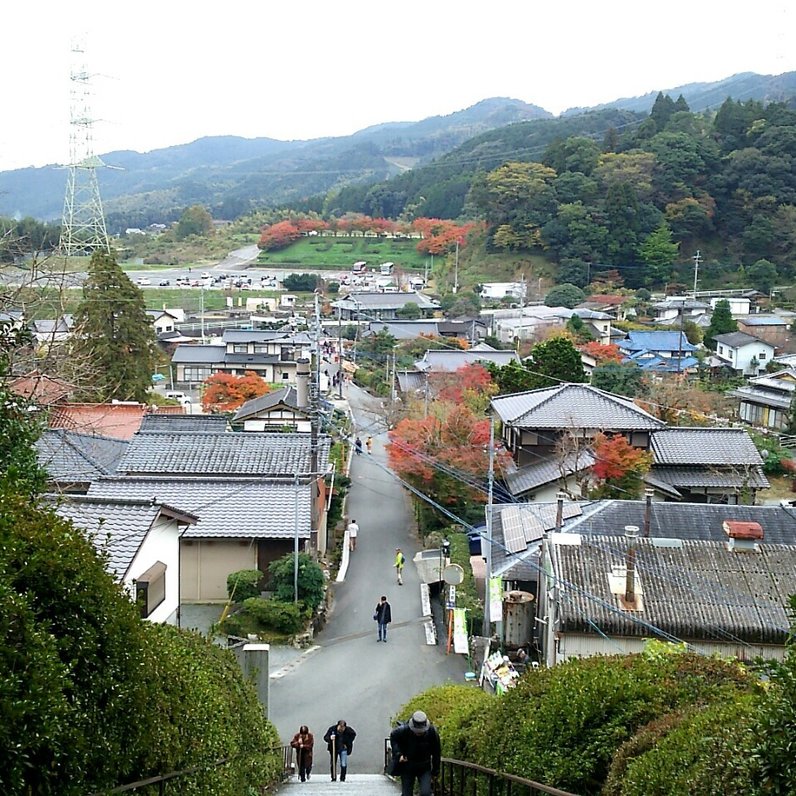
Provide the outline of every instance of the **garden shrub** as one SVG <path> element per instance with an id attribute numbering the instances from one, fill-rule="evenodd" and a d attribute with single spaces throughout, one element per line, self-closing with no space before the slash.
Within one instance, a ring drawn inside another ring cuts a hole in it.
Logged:
<path id="1" fill-rule="evenodd" d="M 750 755 L 740 747 L 751 738 L 752 726 L 756 712 L 754 696 L 742 695 L 736 700 L 669 714 L 648 724 L 620 747 L 613 760 L 603 793 L 607 796 L 645 796 L 652 793 L 662 796 L 674 796 L 685 793 L 696 793 L 708 796 L 744 796 L 751 793 L 751 778 Z"/>
<path id="2" fill-rule="evenodd" d="M 300 606 L 275 599 L 253 597 L 244 601 L 240 610 L 228 617 L 224 623 L 224 632 L 234 635 L 244 635 L 252 625 L 261 630 L 274 630 L 281 634 L 293 634 L 299 631 L 303 626 L 305 618 Z"/>
<path id="3" fill-rule="evenodd" d="M 322 568 L 311 556 L 305 553 L 299 553 L 298 560 L 298 600 L 311 612 L 317 608 L 323 600 L 325 592 L 325 581 Z M 290 553 L 272 562 L 269 566 L 270 580 L 270 587 L 274 591 L 276 599 L 285 603 L 292 603 L 294 599 L 294 554 Z"/>
<path id="4" fill-rule="evenodd" d="M 603 786 L 614 752 L 641 727 L 663 714 L 692 705 L 706 704 L 728 698 L 751 688 L 754 679 L 738 665 L 691 654 L 678 654 L 649 659 L 641 655 L 599 657 L 568 661 L 550 669 L 527 670 L 513 689 L 496 701 L 486 723 L 485 730 L 476 737 L 473 762 L 581 793 L 596 793 Z M 506 743 L 506 728 L 511 728 L 512 745 Z"/>
<path id="5" fill-rule="evenodd" d="M 227 592 L 230 599 L 236 603 L 240 603 L 249 598 L 254 597 L 259 597 L 261 593 L 264 578 L 264 574 L 259 569 L 248 569 L 234 572 L 229 574 L 227 578 Z"/>

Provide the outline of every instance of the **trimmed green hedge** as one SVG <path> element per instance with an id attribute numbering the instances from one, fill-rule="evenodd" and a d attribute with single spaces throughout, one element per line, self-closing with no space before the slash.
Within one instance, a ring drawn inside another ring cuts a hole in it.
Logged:
<path id="1" fill-rule="evenodd" d="M 229 574 L 227 578 L 227 592 L 230 599 L 236 603 L 240 603 L 250 598 L 259 597 L 262 590 L 264 575 L 259 569 L 248 569 L 234 572 Z"/>

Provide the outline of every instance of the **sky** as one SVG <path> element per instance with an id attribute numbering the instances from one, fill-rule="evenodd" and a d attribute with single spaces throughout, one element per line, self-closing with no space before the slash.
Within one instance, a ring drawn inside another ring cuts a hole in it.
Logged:
<path id="1" fill-rule="evenodd" d="M 145 152 L 214 135 L 299 139 L 349 135 L 368 126 L 393 121 L 416 121 L 461 110 L 489 97 L 513 97 L 557 114 L 571 107 L 586 107 L 695 82 L 712 82 L 746 71 L 772 75 L 796 70 L 796 4 L 785 0 L 757 0 L 753 4 L 700 0 L 670 0 L 662 5 L 626 0 L 598 3 L 588 0 L 495 0 L 472 4 L 442 0 L 387 2 L 308 0 L 302 3 L 232 0 L 222 3 L 141 0 L 124 4 L 78 0 L 58 4 L 30 0 L 9 4 L 3 13 L 4 36 L 0 54 L 3 84 L 0 124 L 0 171 L 69 161 L 71 69 L 84 65 L 90 77 L 93 148 L 97 154 L 123 149 Z M 85 56 L 71 52 L 78 41 Z"/>

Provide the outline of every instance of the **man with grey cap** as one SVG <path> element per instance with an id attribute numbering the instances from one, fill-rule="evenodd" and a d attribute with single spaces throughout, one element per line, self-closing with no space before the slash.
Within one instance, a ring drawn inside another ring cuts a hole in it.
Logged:
<path id="1" fill-rule="evenodd" d="M 391 733 L 390 738 L 393 759 L 396 764 L 394 772 L 400 774 L 402 786 L 401 796 L 412 796 L 416 778 L 420 785 L 420 796 L 432 796 L 432 779 L 438 776 L 440 768 L 441 748 L 440 739 L 436 729 L 429 721 L 427 716 L 421 709 L 414 712 L 409 721 L 396 727 Z"/>

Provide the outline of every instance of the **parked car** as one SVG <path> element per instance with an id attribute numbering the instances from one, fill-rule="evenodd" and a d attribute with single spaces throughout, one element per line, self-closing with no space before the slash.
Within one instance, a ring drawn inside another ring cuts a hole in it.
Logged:
<path id="1" fill-rule="evenodd" d="M 190 405 L 192 402 L 190 397 L 183 392 L 177 391 L 165 391 L 164 394 L 165 397 L 177 401 L 184 406 Z"/>
<path id="2" fill-rule="evenodd" d="M 159 286 L 163 287 L 164 286 L 170 286 L 170 280 L 167 279 L 163 279 L 159 281 Z"/>
<path id="3" fill-rule="evenodd" d="M 136 280 L 136 284 L 143 286 L 148 285 L 152 284 L 151 283 L 150 279 L 143 277 L 141 277 Z"/>

